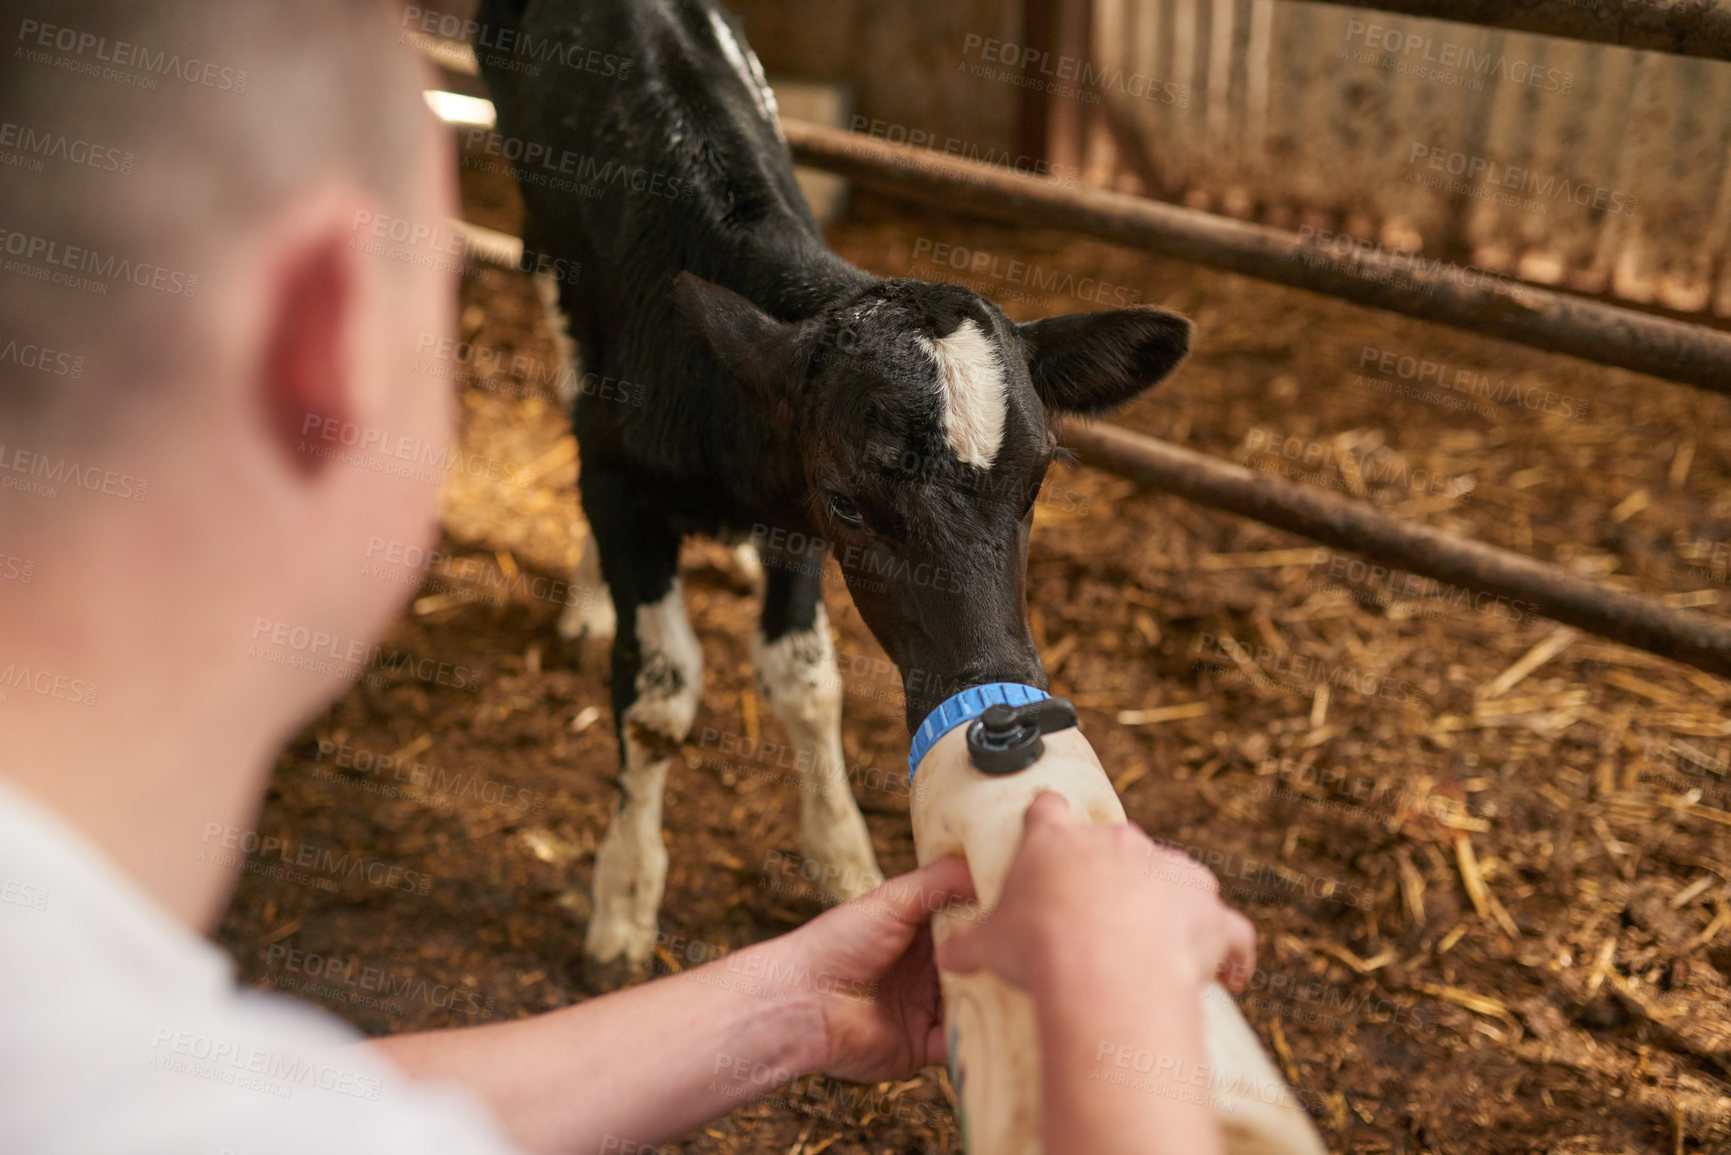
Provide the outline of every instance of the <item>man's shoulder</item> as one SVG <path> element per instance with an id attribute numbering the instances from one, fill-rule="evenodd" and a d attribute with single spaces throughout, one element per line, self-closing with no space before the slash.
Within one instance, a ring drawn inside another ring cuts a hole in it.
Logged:
<path id="1" fill-rule="evenodd" d="M 0 988 L 8 1007 L 0 1017 L 0 1151 L 28 1151 L 42 1155 L 98 1155 L 160 1151 L 204 1155 L 258 1155 L 262 1152 L 442 1152 L 505 1155 L 511 1150 L 490 1118 L 463 1095 L 413 1083 L 376 1053 L 359 1046 L 355 1029 L 319 1008 L 280 995 L 236 990 L 228 956 L 178 925 L 99 860 L 82 860 L 77 840 L 36 828 L 18 837 L 20 811 L 0 796 Z"/>
<path id="2" fill-rule="evenodd" d="M 337 1020 L 303 1004 L 237 993 L 225 1000 L 138 1000 L 110 984 L 81 988 L 70 982 L 45 992 L 32 1011 L 0 1021 L 0 1149 L 60 1155 L 166 1151 L 238 1155 L 278 1152 L 457 1153 L 464 1155 L 506 1155 L 511 1149 L 488 1117 L 467 1099 L 415 1084 L 377 1055 L 353 1043 L 353 1034 Z"/>

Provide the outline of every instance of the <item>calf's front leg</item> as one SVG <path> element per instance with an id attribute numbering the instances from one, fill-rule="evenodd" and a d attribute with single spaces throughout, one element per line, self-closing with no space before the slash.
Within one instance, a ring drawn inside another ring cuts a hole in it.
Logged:
<path id="1" fill-rule="evenodd" d="M 661 838 L 663 797 L 668 771 L 693 723 L 701 694 L 702 656 L 685 611 L 677 569 L 678 538 L 671 532 L 648 531 L 639 523 L 624 541 L 616 541 L 598 524 L 597 541 L 617 612 L 618 629 L 612 649 L 612 693 L 621 758 L 616 807 L 596 860 L 592 911 L 586 934 L 583 965 L 585 980 L 592 989 L 609 990 L 649 976 L 669 856 Z"/>
<path id="2" fill-rule="evenodd" d="M 842 901 L 870 891 L 883 881 L 867 828 L 851 789 L 840 732 L 842 689 L 821 592 L 821 576 L 777 565 L 789 559 L 765 559 L 769 565 L 761 626 L 751 649 L 762 697 L 789 732 L 800 766 L 802 853 L 822 867 L 822 885 Z"/>

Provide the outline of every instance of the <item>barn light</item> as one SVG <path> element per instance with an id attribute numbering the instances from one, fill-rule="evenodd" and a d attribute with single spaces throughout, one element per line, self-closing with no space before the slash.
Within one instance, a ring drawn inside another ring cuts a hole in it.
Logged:
<path id="1" fill-rule="evenodd" d="M 438 90 L 425 90 L 423 96 L 430 109 L 442 120 L 449 124 L 492 128 L 496 120 L 494 105 L 489 100 Z"/>

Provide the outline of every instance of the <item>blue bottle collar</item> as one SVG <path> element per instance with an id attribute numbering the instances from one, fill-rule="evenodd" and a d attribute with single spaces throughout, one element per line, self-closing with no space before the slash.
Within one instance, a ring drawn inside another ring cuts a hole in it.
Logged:
<path id="1" fill-rule="evenodd" d="M 1050 698 L 1046 691 L 1021 683 L 1000 682 L 974 686 L 961 691 L 942 702 L 930 712 L 914 734 L 909 756 L 910 783 L 920 763 L 939 739 L 953 729 L 984 713 L 992 705 L 1018 706 Z"/>

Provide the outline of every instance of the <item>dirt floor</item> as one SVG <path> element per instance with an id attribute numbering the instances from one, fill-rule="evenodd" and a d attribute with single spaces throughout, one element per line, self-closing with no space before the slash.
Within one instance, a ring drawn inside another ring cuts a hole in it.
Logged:
<path id="1" fill-rule="evenodd" d="M 1243 1008 L 1337 1152 L 1698 1152 L 1731 1150 L 1731 684 L 1534 618 L 1519 605 L 1376 571 L 1287 535 L 1078 467 L 1055 471 L 1038 511 L 1028 583 L 1032 620 L 1055 691 L 1073 697 L 1134 821 L 1210 863 L 1259 930 L 1261 963 Z M 427 362 L 429 378 L 463 392 L 465 450 L 500 467 L 456 470 L 443 487 L 446 543 L 423 587 L 404 558 L 383 551 L 369 573 L 414 595 L 388 646 L 445 663 L 454 676 L 418 679 L 397 668 L 351 690 L 281 755 L 260 830 L 354 850 L 431 876 L 423 894 L 345 881 L 331 889 L 246 874 L 220 933 L 248 981 L 301 991 L 373 1034 L 523 1016 L 585 998 L 576 976 L 594 852 L 612 801 L 615 759 L 601 650 L 568 653 L 552 632 L 578 546 L 574 446 L 551 399 L 552 348 L 526 277 L 488 269 L 465 283 L 462 333 L 480 352 Z M 1724 613 L 1731 518 L 1731 400 L 1063 235 L 980 225 L 919 210 L 864 202 L 832 238 L 844 256 L 878 273 L 970 281 L 1020 319 L 1138 300 L 1183 310 L 1199 325 L 1190 362 L 1117 419 L 1130 428 L 1374 502 L 1389 512 L 1557 562 L 1600 581 Z M 702 709 L 668 787 L 664 970 L 789 929 L 823 908 L 823 895 L 776 887 L 768 855 L 798 850 L 798 788 L 786 768 L 726 751 L 779 729 L 754 698 L 746 648 L 756 600 L 721 548 L 693 542 L 687 555 L 689 607 L 708 662 Z M 871 1089 L 803 1079 L 672 1145 L 689 1152 L 957 1152 L 943 1080 L 936 1073 Z M 846 751 L 885 870 L 911 868 L 900 688 L 831 569 L 829 604 L 847 689 Z M 472 174 L 465 184 L 471 218 L 516 231 L 510 189 Z M 318 981 L 316 957 L 391 975 L 388 994 Z"/>

